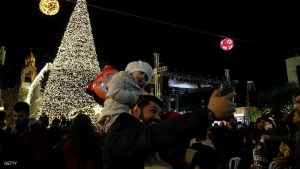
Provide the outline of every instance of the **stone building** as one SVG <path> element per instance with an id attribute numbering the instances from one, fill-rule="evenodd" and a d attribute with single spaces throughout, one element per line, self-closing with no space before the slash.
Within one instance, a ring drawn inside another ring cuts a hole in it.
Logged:
<path id="1" fill-rule="evenodd" d="M 30 86 L 33 81 L 37 75 L 37 69 L 35 65 L 36 59 L 31 49 L 27 57 L 25 58 L 24 67 L 21 72 L 21 75 L 19 83 L 13 87 L 9 87 L 5 88 L 2 86 L 0 86 L 0 108 L 5 109 L 3 110 L 7 113 L 7 117 L 9 117 L 13 109 L 14 104 L 18 101 L 25 101 Z M 0 73 L 3 75 L 6 73 L 5 70 L 5 66 L 1 64 L 1 71 Z M 3 79 L 4 76 L 1 76 L 1 81 L 3 81 L 6 79 Z"/>
<path id="2" fill-rule="evenodd" d="M 296 56 L 294 57 L 288 58 L 285 60 L 286 64 L 287 73 L 288 81 L 290 82 L 294 82 L 298 84 L 299 86 L 300 76 L 300 56 Z"/>

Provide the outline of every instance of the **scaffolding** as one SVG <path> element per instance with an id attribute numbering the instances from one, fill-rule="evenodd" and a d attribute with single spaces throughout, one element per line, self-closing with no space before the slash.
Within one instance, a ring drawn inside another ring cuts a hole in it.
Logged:
<path id="1" fill-rule="evenodd" d="M 154 72 L 155 88 L 155 93 L 154 93 L 156 97 L 159 97 L 157 98 L 162 99 L 162 91 L 161 93 L 162 88 L 162 84 L 160 78 L 161 78 L 163 73 L 167 71 L 167 67 L 166 66 L 162 66 L 161 68 L 160 63 L 159 56 L 161 55 L 158 53 L 154 53 L 154 67 L 155 65 Z"/>
<path id="2" fill-rule="evenodd" d="M 249 125 L 251 121 L 252 117 L 251 109 L 250 96 L 251 98 L 250 94 L 255 91 L 255 87 L 253 81 L 247 81 L 247 85 L 246 98 L 246 109 L 244 117 L 244 123 L 248 124 Z"/>

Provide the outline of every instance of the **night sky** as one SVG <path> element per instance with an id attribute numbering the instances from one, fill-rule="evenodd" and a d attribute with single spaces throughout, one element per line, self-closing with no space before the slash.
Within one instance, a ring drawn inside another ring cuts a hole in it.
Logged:
<path id="1" fill-rule="evenodd" d="M 97 53 L 99 62 L 102 67 L 106 62 L 120 69 L 124 69 L 127 63 L 134 60 L 144 60 L 154 65 L 153 52 L 160 53 L 161 62 L 171 70 L 221 78 L 224 73 L 224 68 L 230 69 L 231 78 L 239 80 L 238 92 L 246 93 L 246 80 L 253 80 L 257 90 L 263 90 L 270 89 L 274 86 L 283 85 L 287 80 L 286 74 L 285 59 L 300 53 L 300 30 L 297 26 L 299 21 L 299 14 L 296 9 L 297 5 L 293 4 L 275 3 L 247 2 L 231 3 L 214 1 L 210 3 L 181 1 L 177 2 L 156 0 L 145 1 L 87 0 Z M 7 47 L 6 66 L 10 68 L 10 75 L 15 78 L 10 79 L 10 85 L 19 81 L 19 73 L 24 63 L 24 59 L 32 48 L 37 60 L 38 71 L 48 62 L 52 62 L 55 56 L 70 16 L 76 3 L 64 0 L 60 0 L 61 9 L 56 16 L 47 16 L 41 13 L 38 8 L 39 0 L 1 0 L 0 5 L 1 26 L 0 37 L 0 44 Z M 225 52 L 220 49 L 219 42 L 226 36 L 233 38 L 235 45 L 231 51 Z"/>

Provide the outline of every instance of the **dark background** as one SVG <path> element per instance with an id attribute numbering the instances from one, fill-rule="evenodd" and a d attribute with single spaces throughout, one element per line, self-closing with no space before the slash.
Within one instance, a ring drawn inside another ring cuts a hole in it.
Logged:
<path id="1" fill-rule="evenodd" d="M 123 70 L 128 62 L 139 59 L 145 60 L 153 66 L 154 62 L 153 52 L 158 52 L 163 65 L 168 66 L 169 70 L 218 78 L 222 78 L 226 67 L 230 70 L 231 78 L 239 80 L 237 87 L 238 97 L 243 100 L 246 92 L 246 81 L 250 80 L 254 82 L 257 91 L 261 91 L 271 89 L 275 86 L 282 85 L 287 81 L 285 59 L 297 55 L 300 49 L 299 39 L 300 33 L 298 25 L 299 17 L 297 10 L 297 5 L 289 3 L 249 1 L 238 2 L 212 1 L 208 2 L 196 1 L 176 1 L 162 0 L 140 1 L 100 0 L 87 0 L 90 17 L 98 58 L 101 68 L 107 63 Z M 21 0 L 17 1 L 7 0 L 1 0 L 0 5 L 1 24 L 0 29 L 0 45 L 6 46 L 6 66 L 7 72 L 5 86 L 12 86 L 19 82 L 20 72 L 24 63 L 24 59 L 32 48 L 37 60 L 38 71 L 48 62 L 52 62 L 60 45 L 61 40 L 74 7 L 75 3 L 70 1 L 60 0 L 60 12 L 54 16 L 47 16 L 41 13 L 38 8 L 39 0 Z M 232 38 L 235 44 L 234 48 L 227 52 L 221 50 L 219 44 L 222 39 L 227 36 Z"/>

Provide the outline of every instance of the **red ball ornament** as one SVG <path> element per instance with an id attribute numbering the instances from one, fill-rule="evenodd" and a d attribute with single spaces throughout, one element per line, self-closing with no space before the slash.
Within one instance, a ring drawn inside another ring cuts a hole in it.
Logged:
<path id="1" fill-rule="evenodd" d="M 220 46 L 222 50 L 227 51 L 231 50 L 233 48 L 234 44 L 233 40 L 232 39 L 227 37 L 228 38 L 223 39 L 220 43 Z"/>

